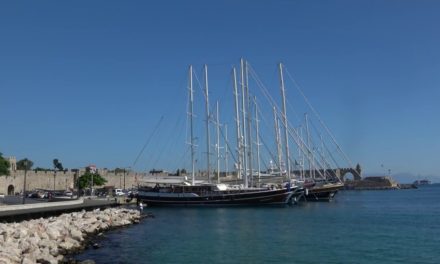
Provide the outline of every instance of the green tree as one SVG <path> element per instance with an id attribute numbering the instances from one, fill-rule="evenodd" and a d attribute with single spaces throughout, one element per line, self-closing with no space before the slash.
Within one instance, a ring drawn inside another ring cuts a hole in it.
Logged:
<path id="1" fill-rule="evenodd" d="M 30 170 L 32 167 L 34 163 L 30 160 L 26 158 L 25 159 L 19 160 L 16 165 L 17 165 L 17 170 Z"/>
<path id="2" fill-rule="evenodd" d="M 63 167 L 62 163 L 61 162 L 60 163 L 58 159 L 54 159 L 53 161 L 54 169 L 57 170 L 61 171 L 64 170 Z"/>
<path id="3" fill-rule="evenodd" d="M 106 179 L 102 177 L 99 173 L 93 173 L 89 171 L 87 171 L 82 175 L 80 176 L 79 181 L 79 185 L 80 189 L 83 189 L 87 187 L 90 187 L 92 182 L 92 176 L 93 178 L 93 185 L 100 186 L 104 185 L 107 181 Z"/>
<path id="4" fill-rule="evenodd" d="M 123 168 L 115 168 L 114 172 L 117 174 L 120 173 L 124 173 L 125 171 L 125 169 Z"/>
<path id="5" fill-rule="evenodd" d="M 0 175 L 9 175 L 9 169 L 10 165 L 8 160 L 4 159 L 1 152 L 0 153 Z"/>

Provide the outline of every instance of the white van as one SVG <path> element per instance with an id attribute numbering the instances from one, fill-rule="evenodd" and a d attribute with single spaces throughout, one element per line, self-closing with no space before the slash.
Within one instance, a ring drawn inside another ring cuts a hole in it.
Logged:
<path id="1" fill-rule="evenodd" d="M 121 196 L 125 195 L 123 191 L 121 190 L 123 189 L 115 189 L 114 191 L 116 196 Z"/>

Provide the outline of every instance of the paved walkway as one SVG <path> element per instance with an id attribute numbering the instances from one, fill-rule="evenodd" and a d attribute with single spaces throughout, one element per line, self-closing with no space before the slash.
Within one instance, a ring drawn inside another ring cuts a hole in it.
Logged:
<path id="1" fill-rule="evenodd" d="M 35 218 L 51 216 L 71 212 L 83 210 L 90 210 L 98 208 L 103 208 L 115 206 L 120 205 L 114 200 L 85 199 L 81 199 L 69 201 L 52 202 L 42 203 L 37 203 L 21 205 L 6 205 L 0 207 L 0 222 L 9 222 L 20 221 Z"/>

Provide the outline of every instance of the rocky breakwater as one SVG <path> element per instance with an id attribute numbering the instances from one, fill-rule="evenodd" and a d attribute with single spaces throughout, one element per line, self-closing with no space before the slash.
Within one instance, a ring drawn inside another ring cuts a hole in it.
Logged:
<path id="1" fill-rule="evenodd" d="M 103 210 L 84 211 L 65 214 L 55 217 L 37 219 L 15 223 L 0 223 L 0 264 L 7 263 L 18 263 L 22 264 L 39 263 L 59 263 L 63 261 L 64 255 L 81 251 L 84 247 L 88 238 L 100 232 L 114 228 L 128 225 L 139 222 L 141 218 L 139 211 L 121 208 L 111 208 Z"/>

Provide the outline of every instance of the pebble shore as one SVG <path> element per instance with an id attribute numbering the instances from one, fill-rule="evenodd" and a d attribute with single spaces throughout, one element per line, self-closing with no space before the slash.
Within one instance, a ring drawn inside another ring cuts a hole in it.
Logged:
<path id="1" fill-rule="evenodd" d="M 109 208 L 104 210 L 84 211 L 65 214 L 55 217 L 35 219 L 16 223 L 0 223 L 0 264 L 18 263 L 20 264 L 43 263 L 48 263 L 53 264 L 62 262 L 65 255 L 74 253 L 80 251 L 84 248 L 87 238 L 93 235 L 113 228 L 125 226 L 139 222 L 141 218 L 140 211 L 122 208 Z"/>

